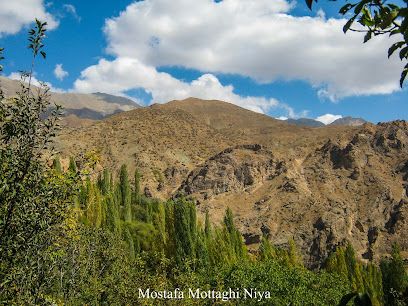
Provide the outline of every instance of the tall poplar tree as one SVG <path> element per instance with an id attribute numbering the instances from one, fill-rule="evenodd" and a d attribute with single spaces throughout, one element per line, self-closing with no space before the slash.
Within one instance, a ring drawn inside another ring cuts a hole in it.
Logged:
<path id="1" fill-rule="evenodd" d="M 123 211 L 124 221 L 129 222 L 133 221 L 132 220 L 131 199 L 131 189 L 128 177 L 127 165 L 122 165 L 120 169 L 119 178 L 119 188 L 120 192 L 121 204 L 123 207 Z"/>

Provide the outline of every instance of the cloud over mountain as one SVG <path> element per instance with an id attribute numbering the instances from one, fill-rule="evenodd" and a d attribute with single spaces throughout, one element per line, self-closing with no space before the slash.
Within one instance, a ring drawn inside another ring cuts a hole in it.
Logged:
<path id="1" fill-rule="evenodd" d="M 96 65 L 86 68 L 81 74 L 81 78 L 74 83 L 74 90 L 81 92 L 89 92 L 102 91 L 114 94 L 119 94 L 135 88 L 142 88 L 152 95 L 154 103 L 164 103 L 174 99 L 184 99 L 190 97 L 195 97 L 205 99 L 216 99 L 230 102 L 257 112 L 266 113 L 272 108 L 277 107 L 287 109 L 293 116 L 294 110 L 283 104 L 281 105 L 277 100 L 260 97 L 241 97 L 233 92 L 234 89 L 232 85 L 223 86 L 215 75 L 211 74 L 204 74 L 190 83 L 178 80 L 167 73 L 157 71 L 154 67 L 146 65 L 134 58 L 124 57 L 120 57 L 112 61 L 101 59 Z"/>
<path id="2" fill-rule="evenodd" d="M 325 114 L 320 116 L 315 119 L 317 121 L 319 121 L 327 125 L 333 122 L 338 119 L 342 118 L 342 115 Z"/>
<path id="3" fill-rule="evenodd" d="M 290 15 L 294 3 L 285 0 L 269 1 L 224 0 L 220 2 L 209 0 L 173 0 L 146 0 L 132 3 L 116 17 L 106 20 L 104 31 L 108 43 L 107 50 L 114 60 L 101 59 L 99 63 L 84 70 L 73 88 L 83 91 L 98 91 L 102 81 L 114 93 L 136 88 L 143 88 L 152 95 L 155 102 L 162 102 L 173 99 L 181 99 L 192 95 L 202 98 L 211 98 L 227 100 L 250 109 L 264 112 L 274 107 L 289 108 L 275 99 L 267 99 L 260 97 L 241 97 L 234 93 L 232 86 L 222 86 L 216 74 L 233 74 L 251 78 L 260 83 L 268 83 L 278 80 L 304 80 L 313 86 L 319 96 L 333 101 L 350 96 L 386 94 L 399 90 L 398 80 L 402 65 L 397 58 L 387 59 L 386 51 L 391 42 L 388 37 L 377 37 L 363 46 L 361 33 L 343 34 L 342 29 L 346 19 L 326 19 L 323 13 L 318 13 L 316 17 L 301 17 Z M 168 74 L 156 71 L 160 67 L 182 67 L 201 71 L 203 75 L 189 83 L 177 79 Z M 297 117 L 290 107 L 287 111 L 287 117 Z"/>

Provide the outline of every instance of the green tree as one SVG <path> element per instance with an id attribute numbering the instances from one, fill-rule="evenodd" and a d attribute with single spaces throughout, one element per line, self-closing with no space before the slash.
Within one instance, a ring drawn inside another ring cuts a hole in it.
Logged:
<path id="1" fill-rule="evenodd" d="M 178 263 L 182 263 L 188 258 L 192 258 L 195 253 L 195 246 L 196 218 L 191 216 L 195 213 L 195 208 L 192 203 L 187 201 L 183 199 L 177 199 L 174 205 L 174 223 L 175 239 L 176 255 L 176 259 Z"/>
<path id="2" fill-rule="evenodd" d="M 134 243 L 133 238 L 129 230 L 130 229 L 126 227 L 124 230 L 124 238 L 128 245 L 130 258 L 132 258 L 132 260 L 135 256 L 135 247 Z"/>
<path id="3" fill-rule="evenodd" d="M 207 238 L 210 238 L 212 233 L 212 231 L 209 215 L 209 213 L 207 209 L 205 216 L 204 232 Z"/>
<path id="4" fill-rule="evenodd" d="M 46 24 L 36 20 L 35 28 L 29 31 L 30 48 L 32 52 L 32 65 L 29 73 L 23 73 L 19 91 L 16 97 L 11 99 L 5 99 L 1 94 L 0 101 L 0 280 L 0 301 L 4 304 L 44 304 L 43 292 L 51 287 L 55 278 L 51 272 L 52 268 L 52 258 L 60 240 L 65 233 L 64 223 L 69 215 L 72 192 L 76 190 L 77 178 L 70 174 L 56 176 L 44 161 L 53 137 L 58 129 L 58 118 L 60 114 L 60 107 L 56 106 L 49 116 L 45 116 L 47 109 L 50 104 L 47 86 L 40 86 L 40 91 L 32 92 L 30 81 L 27 86 L 25 81 L 33 75 L 34 62 L 38 53 L 44 57 L 46 52 L 42 51 L 46 28 Z"/>
<path id="5" fill-rule="evenodd" d="M 70 157 L 69 162 L 68 171 L 69 171 L 73 173 L 77 173 L 78 170 L 75 159 L 72 157 Z"/>
<path id="6" fill-rule="evenodd" d="M 87 196 L 84 209 L 85 211 L 86 223 L 95 227 L 98 228 L 104 223 L 105 217 L 104 215 L 106 210 L 103 208 L 103 204 L 102 197 L 98 188 L 92 183 L 89 178 L 86 183 L 86 187 L 87 191 L 86 194 Z"/>
<path id="7" fill-rule="evenodd" d="M 261 241 L 259 248 L 259 256 L 261 261 L 265 261 L 275 259 L 276 257 L 276 253 L 274 248 L 266 236 L 263 235 Z"/>
<path id="8" fill-rule="evenodd" d="M 245 249 L 243 243 L 243 239 L 240 233 L 237 228 L 236 228 L 233 220 L 233 216 L 232 212 L 230 208 L 227 208 L 224 218 L 224 223 L 226 235 L 226 237 L 231 247 L 231 251 L 233 252 L 233 256 L 237 258 L 243 257 L 245 254 Z"/>
<path id="9" fill-rule="evenodd" d="M 111 183 L 111 175 L 108 169 L 104 169 L 102 173 L 102 174 L 99 175 L 98 180 L 98 186 L 101 191 L 102 195 L 106 195 L 110 193 L 112 188 Z"/>
<path id="10" fill-rule="evenodd" d="M 166 203 L 165 208 L 165 218 L 166 238 L 165 253 L 168 258 L 171 258 L 176 252 L 176 246 L 175 237 L 176 237 L 174 224 L 175 224 L 174 201 L 170 201 Z"/>
<path id="11" fill-rule="evenodd" d="M 288 254 L 289 264 L 293 266 L 296 266 L 303 267 L 303 261 L 301 256 L 296 246 L 294 239 L 292 239 L 294 238 L 290 239 L 288 243 L 289 245 Z"/>
<path id="12" fill-rule="evenodd" d="M 29 42 L 28 48 L 32 50 L 32 58 L 30 71 L 28 75 L 29 78 L 28 87 L 30 90 L 32 77 L 34 73 L 34 69 L 35 61 L 39 52 L 43 59 L 47 58 L 46 57 L 46 53 L 43 50 L 44 46 L 43 41 L 46 35 L 46 30 L 47 22 L 42 22 L 37 19 L 35 19 L 35 24 L 34 28 L 30 29 L 29 32 L 29 36 L 28 40 Z"/>
<path id="13" fill-rule="evenodd" d="M 109 195 L 105 198 L 107 211 L 106 214 L 106 224 L 109 230 L 112 232 L 120 233 L 120 222 L 119 211 L 116 203 L 111 195 Z"/>
<path id="14" fill-rule="evenodd" d="M 225 288 L 255 288 L 259 291 L 270 291 L 271 298 L 258 301 L 255 299 L 246 299 L 237 305 L 318 305 L 324 306 L 331 305 L 338 305 L 341 298 L 348 290 L 348 285 L 336 274 L 332 274 L 324 272 L 316 273 L 297 267 L 292 267 L 275 260 L 259 261 L 258 262 L 248 261 L 240 262 L 234 265 L 223 273 Z"/>
<path id="15" fill-rule="evenodd" d="M 61 174 L 63 172 L 62 167 L 59 156 L 56 156 L 53 161 L 52 167 L 57 173 Z"/>
<path id="16" fill-rule="evenodd" d="M 346 247 L 344 254 L 347 267 L 349 281 L 350 281 L 354 290 L 358 292 L 363 292 L 364 290 L 362 266 L 358 263 L 355 256 L 355 252 L 351 244 L 349 243 Z"/>
<path id="17" fill-rule="evenodd" d="M 127 166 L 126 165 L 122 165 L 120 169 L 119 178 L 119 187 L 121 200 L 121 204 L 123 207 L 123 212 L 124 220 L 128 222 L 132 220 L 131 199 L 131 190 L 129 181 L 128 176 Z"/>
<path id="18" fill-rule="evenodd" d="M 135 170 L 134 179 L 134 197 L 133 202 L 136 203 L 140 204 L 141 190 L 140 184 L 141 182 L 141 175 L 138 169 Z"/>
<path id="19" fill-rule="evenodd" d="M 383 278 L 383 283 L 384 297 L 386 305 L 396 306 L 403 305 L 408 302 L 407 297 L 404 297 L 404 292 L 406 292 L 408 288 L 408 276 L 400 252 L 399 246 L 397 244 L 393 244 L 392 255 L 390 259 L 383 259 L 380 264 L 382 274 Z"/>
<path id="20" fill-rule="evenodd" d="M 334 272 L 338 274 L 349 283 L 351 293 L 344 297 L 344 301 L 348 301 L 353 299 L 356 301 L 360 299 L 365 300 L 365 296 L 368 295 L 371 305 L 382 305 L 383 298 L 382 281 L 381 273 L 379 269 L 370 263 L 366 265 L 356 259 L 354 250 L 351 244 L 348 244 L 344 247 L 338 247 L 334 253 L 330 255 L 326 263 L 325 271 Z"/>

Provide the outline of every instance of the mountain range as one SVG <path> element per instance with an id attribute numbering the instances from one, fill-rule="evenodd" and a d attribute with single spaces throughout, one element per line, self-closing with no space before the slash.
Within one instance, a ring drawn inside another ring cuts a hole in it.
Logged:
<path id="1" fill-rule="evenodd" d="M 368 122 L 367 121 L 361 118 L 354 118 L 350 116 L 348 116 L 337 119 L 328 125 L 334 125 L 355 126 L 359 126 L 364 124 Z M 322 127 L 326 125 L 325 124 L 317 120 L 312 119 L 308 118 L 301 118 L 297 119 L 289 119 L 285 120 L 287 123 L 300 126 L 318 127 Z"/>
<path id="2" fill-rule="evenodd" d="M 146 196 L 166 199 L 183 196 L 194 200 L 199 214 L 202 218 L 207 211 L 216 223 L 221 222 L 227 206 L 233 211 L 237 225 L 249 249 L 255 248 L 264 235 L 276 245 L 285 247 L 292 238 L 301 251 L 305 262 L 309 267 L 318 268 L 336 247 L 351 242 L 360 260 L 376 260 L 390 252 L 392 244 L 398 241 L 403 251 L 408 249 L 408 140 L 408 124 L 404 121 L 394 121 L 375 125 L 352 118 L 342 118 L 337 124 L 315 127 L 296 125 L 247 110 L 230 103 L 214 100 L 208 101 L 194 98 L 143 107 L 121 98 L 104 94 L 77 95 L 71 94 L 52 94 L 52 99 L 62 99 L 66 109 L 81 110 L 88 108 L 101 114 L 101 118 L 80 118 L 85 113 L 70 114 L 77 119 L 65 126 L 56 140 L 56 147 L 61 157 L 63 166 L 67 167 L 69 158 L 91 151 L 99 157 L 98 171 L 106 167 L 116 171 L 124 163 L 130 171 L 139 170 L 143 178 L 142 190 Z"/>
<path id="3" fill-rule="evenodd" d="M 71 116 L 84 119 L 95 120 L 99 120 L 116 113 L 130 110 L 141 107 L 132 100 L 125 97 L 121 97 L 102 93 L 85 94 L 68 92 L 64 93 L 54 92 L 50 92 L 50 96 L 51 102 L 63 106 L 64 110 L 64 116 L 68 117 Z M 20 81 L 14 80 L 0 76 L 0 85 L 6 97 L 14 96 L 20 88 Z M 36 88 L 38 87 L 34 86 L 32 87 Z"/>
<path id="4" fill-rule="evenodd" d="M 65 129 L 58 139 L 58 147 L 67 164 L 69 156 L 93 150 L 101 157 L 101 167 L 116 169 L 122 164 L 127 164 L 131 171 L 137 168 L 143 174 L 143 189 L 146 196 L 164 199 L 182 196 L 194 199 L 201 217 L 208 211 L 214 222 L 221 222 L 226 208 L 230 207 L 234 213 L 239 228 L 249 248 L 255 247 L 264 234 L 276 245 L 284 247 L 292 237 L 300 249 L 308 266 L 318 268 L 335 248 L 348 242 L 352 243 L 359 257 L 364 260 L 378 260 L 382 255 L 390 253 L 392 242 L 398 242 L 403 250 L 408 248 L 406 234 L 408 227 L 408 124 L 403 121 L 355 126 L 333 125 L 317 128 L 294 125 L 220 101 L 207 101 L 191 98 L 132 110 L 113 115 L 90 126 Z"/>

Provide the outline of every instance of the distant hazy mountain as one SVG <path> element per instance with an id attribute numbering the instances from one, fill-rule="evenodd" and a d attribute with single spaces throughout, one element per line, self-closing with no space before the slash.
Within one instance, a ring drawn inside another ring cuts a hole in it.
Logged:
<path id="1" fill-rule="evenodd" d="M 366 123 L 367 123 L 367 121 L 361 118 L 355 118 L 348 116 L 346 117 L 340 118 L 329 124 L 331 126 L 360 126 Z M 301 118 L 297 119 L 289 119 L 285 120 L 287 123 L 298 126 L 318 127 L 322 127 L 326 125 L 325 124 L 319 121 L 313 119 L 307 118 Z"/>
<path id="2" fill-rule="evenodd" d="M 286 121 L 287 123 L 299 126 L 319 127 L 325 126 L 326 125 L 321 122 L 313 119 L 307 118 L 301 118 L 297 119 L 287 119 Z"/>
<path id="3" fill-rule="evenodd" d="M 127 111 L 142 107 L 129 99 L 124 97 L 116 96 L 104 93 L 85 94 L 75 93 L 59 93 L 51 92 L 51 101 L 64 107 L 64 112 L 66 116 L 73 115 L 77 116 L 78 118 L 98 120 L 102 119 L 106 117 L 123 111 Z M 7 97 L 13 97 L 20 88 L 19 81 L 8 79 L 10 78 L 0 77 L 0 86 Z"/>
<path id="4" fill-rule="evenodd" d="M 340 118 L 331 123 L 330 125 L 334 125 L 339 126 L 339 125 L 346 126 L 359 126 L 364 124 L 368 122 L 367 121 L 361 118 L 355 118 L 348 116 L 346 117 Z"/>
<path id="5" fill-rule="evenodd" d="M 137 105 L 137 107 L 141 107 L 140 106 L 130 99 L 125 97 L 112 95 L 100 92 L 96 92 L 96 93 L 91 94 L 107 102 L 112 103 L 121 104 L 119 105 L 127 106 L 131 105 L 132 106 Z"/>

